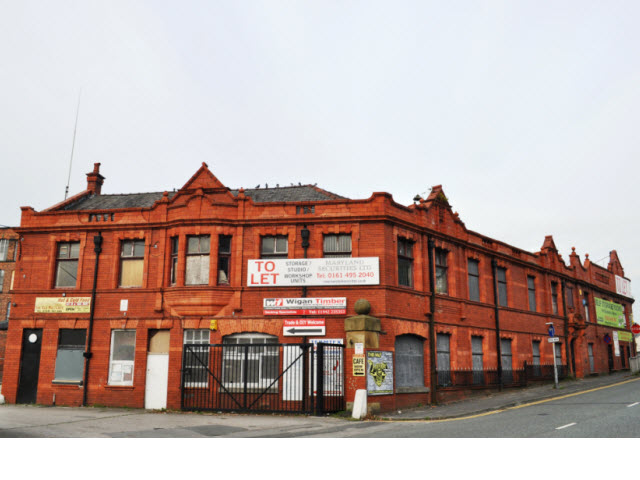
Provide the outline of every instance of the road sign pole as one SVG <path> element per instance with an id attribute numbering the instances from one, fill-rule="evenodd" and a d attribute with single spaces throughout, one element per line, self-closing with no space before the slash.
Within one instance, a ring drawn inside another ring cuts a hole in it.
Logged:
<path id="1" fill-rule="evenodd" d="M 554 388 L 557 389 L 558 387 L 558 380 L 557 367 L 556 356 L 555 347 L 555 343 L 552 343 L 553 347 L 552 349 L 553 351 L 553 355 L 554 375 Z"/>

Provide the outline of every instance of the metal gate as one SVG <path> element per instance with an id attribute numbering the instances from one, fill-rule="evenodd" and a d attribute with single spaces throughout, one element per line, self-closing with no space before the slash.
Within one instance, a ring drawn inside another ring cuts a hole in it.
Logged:
<path id="1" fill-rule="evenodd" d="M 184 344 L 181 389 L 181 409 L 189 411 L 248 411 L 257 412 L 321 414 L 344 410 L 344 345 L 319 343 L 315 344 Z"/>

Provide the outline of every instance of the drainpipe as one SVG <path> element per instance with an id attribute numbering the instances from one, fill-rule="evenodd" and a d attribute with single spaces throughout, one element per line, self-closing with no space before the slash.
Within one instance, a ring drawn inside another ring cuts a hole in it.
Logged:
<path id="1" fill-rule="evenodd" d="M 567 361 L 567 365 L 571 372 L 575 377 L 575 366 L 572 361 L 574 357 L 570 353 L 571 349 L 569 343 L 568 323 L 568 319 L 566 305 L 565 291 L 566 283 L 564 279 L 561 280 L 561 292 L 563 304 L 564 330 L 566 355 Z M 554 354 L 555 356 L 555 349 Z"/>
<path id="2" fill-rule="evenodd" d="M 435 242 L 431 237 L 427 237 L 428 253 L 429 283 L 430 293 L 430 310 L 429 333 L 430 365 L 430 379 L 432 404 L 437 404 L 437 381 L 436 358 L 435 316 L 435 282 L 433 264 Z"/>
<path id="3" fill-rule="evenodd" d="M 83 355 L 85 358 L 85 367 L 83 387 L 83 399 L 82 406 L 86 406 L 87 402 L 90 359 L 92 358 L 91 346 L 94 317 L 98 271 L 99 257 L 102 250 L 103 237 L 100 232 L 93 237 L 94 245 L 94 251 L 96 255 L 94 269 L 94 274 L 91 298 L 89 323 L 87 339 L 86 350 Z"/>
<path id="4" fill-rule="evenodd" d="M 501 360 L 501 342 L 500 335 L 499 312 L 499 300 L 497 278 L 497 261 L 493 257 L 491 261 L 493 275 L 494 293 L 496 336 L 497 357 L 497 361 L 499 385 L 499 390 L 502 391 L 503 387 L 503 376 Z"/>

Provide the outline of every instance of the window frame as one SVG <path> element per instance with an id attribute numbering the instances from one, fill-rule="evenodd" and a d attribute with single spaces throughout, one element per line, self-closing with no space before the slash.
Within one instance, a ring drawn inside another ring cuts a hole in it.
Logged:
<path id="1" fill-rule="evenodd" d="M 352 238 L 351 234 L 325 234 L 323 237 L 323 258 L 343 258 L 352 257 L 352 251 L 353 247 L 352 242 Z M 335 239 L 335 250 L 332 251 L 333 245 L 329 245 L 329 249 L 326 241 Z M 340 249 L 342 243 L 347 243 L 340 240 L 347 239 L 348 237 L 348 249 L 344 248 Z"/>
<path id="2" fill-rule="evenodd" d="M 445 249 L 436 247 L 434 251 L 435 279 L 435 283 L 436 293 L 447 295 L 449 294 L 448 289 L 448 265 L 447 260 L 449 251 Z"/>
<path id="3" fill-rule="evenodd" d="M 288 235 L 265 235 L 260 237 L 260 259 L 281 259 L 288 258 Z M 273 249 L 265 249 L 265 241 L 269 240 L 273 239 Z M 285 247 L 284 251 L 278 249 L 279 241 L 280 239 L 280 246 L 283 246 L 282 241 L 284 241 L 284 245 Z"/>
<path id="4" fill-rule="evenodd" d="M 111 332 L 111 337 L 109 361 L 108 384 L 110 386 L 132 386 L 135 378 L 135 365 L 136 343 L 137 333 L 135 329 L 113 329 Z M 123 359 L 114 360 L 114 350 L 117 335 L 121 333 L 133 333 L 133 343 L 132 358 L 131 360 Z M 117 364 L 122 367 L 130 367 L 130 372 L 131 378 L 127 380 L 123 379 L 126 369 L 121 367 L 122 374 L 122 380 L 113 381 L 114 368 Z"/>
<path id="5" fill-rule="evenodd" d="M 73 288 L 77 288 L 79 266 L 80 248 L 80 241 L 65 241 L 65 242 L 56 242 L 55 272 L 54 281 L 54 288 L 58 289 L 63 288 L 68 289 Z M 74 282 L 73 285 L 63 285 L 59 284 L 61 271 L 62 272 L 74 278 Z M 63 266 L 75 264 L 75 276 L 73 276 L 69 270 L 64 270 Z M 67 247 L 67 255 L 62 256 L 61 251 L 63 247 Z M 75 257 L 72 257 L 73 250 L 73 246 L 77 246 L 77 252 Z"/>
<path id="6" fill-rule="evenodd" d="M 531 275 L 527 275 L 527 283 L 528 301 L 528 305 L 529 311 L 533 312 L 537 312 L 536 291 L 536 280 L 535 276 Z"/>
<path id="7" fill-rule="evenodd" d="M 56 355 L 56 360 L 54 370 L 54 383 L 73 384 L 83 384 L 84 372 L 85 363 L 83 354 L 86 346 L 86 341 L 87 329 L 65 329 L 61 328 L 58 332 L 58 341 Z M 76 376 L 74 377 L 60 378 L 62 365 L 71 363 L 72 362 L 80 362 L 79 368 L 76 364 L 74 367 Z M 70 332 L 77 332 L 77 336 L 82 332 L 83 339 L 82 342 L 70 343 L 63 344 L 63 335 L 74 336 Z M 66 359 L 65 357 L 72 356 L 73 358 Z"/>
<path id="8" fill-rule="evenodd" d="M 405 334 L 396 336 L 394 348 L 395 350 L 395 382 L 396 390 L 403 389 L 421 388 L 425 387 L 424 368 L 424 339 L 416 335 L 410 334 Z M 417 373 L 413 374 L 414 370 Z"/>
<path id="9" fill-rule="evenodd" d="M 552 281 L 551 284 L 551 298 L 552 314 L 555 315 L 559 315 L 558 292 L 558 282 Z"/>
<path id="10" fill-rule="evenodd" d="M 480 301 L 480 268 L 479 270 L 480 263 L 478 259 L 468 258 L 467 266 L 468 274 L 468 282 L 469 296 L 469 300 L 474 301 Z M 476 284 L 475 285 L 475 291 L 477 294 L 477 298 L 473 298 L 472 292 L 475 292 L 472 288 L 472 283 Z M 476 273 L 472 273 L 471 265 L 475 265 Z"/>
<path id="11" fill-rule="evenodd" d="M 170 252 L 170 275 L 169 282 L 172 287 L 177 284 L 178 265 L 179 251 L 179 236 L 175 236 L 170 238 L 171 251 Z"/>
<path id="12" fill-rule="evenodd" d="M 243 380 L 245 376 L 245 345 L 249 345 L 246 361 L 257 362 L 257 371 L 250 369 L 251 373 L 257 373 L 257 381 L 253 382 L 248 380 L 246 384 L 246 390 L 252 392 L 261 392 L 266 390 L 270 393 L 278 393 L 280 370 L 280 345 L 277 336 L 252 332 L 250 333 L 237 333 L 223 337 L 222 374 L 222 384 L 228 391 L 242 391 L 245 387 Z M 275 360 L 275 369 L 266 370 L 274 376 L 264 375 L 263 369 L 267 361 L 271 362 Z M 234 365 L 231 369 L 233 380 L 239 377 L 240 381 L 230 381 L 228 367 Z M 250 340 L 248 342 L 240 340 Z"/>
<path id="13" fill-rule="evenodd" d="M 498 292 L 497 298 L 498 302 L 498 306 L 503 307 L 508 307 L 508 300 L 507 277 L 507 268 L 496 266 L 496 280 Z M 505 279 L 501 279 L 501 273 L 504 278 Z"/>
<path id="14" fill-rule="evenodd" d="M 186 259 L 185 264 L 185 286 L 194 286 L 209 285 L 210 265 L 211 241 L 211 235 L 207 234 L 200 235 L 189 235 L 186 237 L 185 254 Z M 190 269 L 195 269 L 195 262 L 190 261 L 195 258 L 199 258 L 198 266 L 199 270 L 197 278 L 194 282 L 190 280 Z M 195 252 L 190 250 L 192 244 L 191 239 L 198 239 L 198 251 Z M 208 239 L 208 245 L 206 245 L 206 251 L 203 250 L 203 244 L 202 242 L 205 238 Z"/>
<path id="15" fill-rule="evenodd" d="M 143 287 L 144 279 L 144 264 L 146 248 L 146 244 L 144 239 L 121 239 L 120 258 L 120 271 L 118 285 L 119 288 L 138 288 Z M 135 273 L 137 277 L 139 274 L 139 281 L 136 283 L 132 283 L 127 285 L 123 285 L 123 274 L 125 271 L 125 265 L 139 264 L 139 273 Z M 142 251 L 140 253 L 140 246 Z"/>
<path id="16" fill-rule="evenodd" d="M 0 240 L 0 262 L 4 262 L 8 261 L 9 256 L 8 255 L 10 243 L 10 239 L 3 238 L 1 239 Z"/>
<path id="17" fill-rule="evenodd" d="M 230 275 L 231 267 L 232 237 L 231 235 L 221 235 L 218 236 L 218 243 L 217 272 L 216 279 L 217 285 L 230 285 L 231 281 Z M 223 241 L 227 241 L 228 238 L 228 250 L 222 250 Z"/>
<path id="18" fill-rule="evenodd" d="M 4 293 L 3 292 L 4 286 L 5 270 L 0 270 L 0 294 Z"/>
<path id="19" fill-rule="evenodd" d="M 205 367 L 200 364 L 196 365 L 186 364 L 183 365 L 183 370 L 188 368 L 205 372 L 190 376 L 197 379 L 196 381 L 184 381 L 184 386 L 190 388 L 207 388 L 209 385 L 209 375 L 205 368 L 209 368 L 211 357 L 211 353 L 209 345 L 211 344 L 210 337 L 210 330 L 206 329 L 185 329 L 183 333 L 183 347 L 188 344 L 193 345 L 207 345 L 207 347 L 196 347 L 197 349 L 196 353 L 204 353 L 203 358 L 203 363 L 206 363 L 207 367 Z M 207 381 L 202 381 L 203 376 Z M 193 337 L 188 340 L 187 336 Z M 206 362 L 204 362 L 205 358 L 206 356 Z"/>
<path id="20" fill-rule="evenodd" d="M 413 288 L 414 284 L 413 274 L 414 272 L 413 264 L 414 260 L 413 251 L 413 247 L 416 243 L 404 237 L 398 237 L 397 240 L 398 274 L 398 286 Z"/>

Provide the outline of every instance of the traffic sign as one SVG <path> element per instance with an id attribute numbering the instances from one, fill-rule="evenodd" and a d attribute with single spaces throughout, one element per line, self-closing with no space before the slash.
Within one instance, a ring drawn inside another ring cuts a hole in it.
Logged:
<path id="1" fill-rule="evenodd" d="M 636 324 L 633 324 L 631 328 L 632 333 L 636 335 L 639 334 L 640 334 L 640 325 Z"/>
<path id="2" fill-rule="evenodd" d="M 559 337 L 550 337 L 549 339 L 548 337 L 548 342 L 551 343 L 558 343 L 560 341 Z"/>
<path id="3" fill-rule="evenodd" d="M 300 318 L 298 319 L 288 319 L 284 320 L 283 333 L 284 336 L 322 336 L 326 335 L 325 319 Z"/>
<path id="4" fill-rule="evenodd" d="M 555 335 L 555 329 L 553 325 L 550 325 L 548 331 L 550 337 L 554 337 Z"/>

